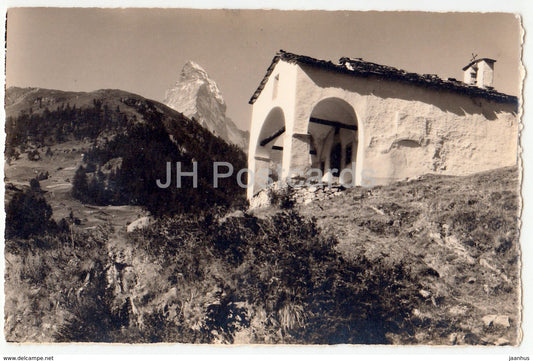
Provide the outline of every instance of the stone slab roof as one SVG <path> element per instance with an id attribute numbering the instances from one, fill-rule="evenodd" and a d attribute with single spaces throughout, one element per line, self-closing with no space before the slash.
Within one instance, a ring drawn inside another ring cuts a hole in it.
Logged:
<path id="1" fill-rule="evenodd" d="M 433 74 L 424 74 L 410 73 L 403 70 L 392 67 L 365 61 L 361 59 L 352 59 L 345 57 L 341 58 L 338 64 L 335 64 L 330 61 L 316 59 L 308 56 L 299 55 L 280 50 L 274 57 L 266 73 L 261 82 L 249 101 L 252 105 L 261 93 L 277 63 L 281 60 L 291 63 L 297 63 L 353 76 L 366 77 L 372 76 L 393 81 L 402 82 L 439 90 L 445 90 L 469 96 L 479 97 L 492 100 L 497 102 L 506 103 L 518 104 L 517 97 L 501 93 L 491 89 L 484 89 L 464 83 L 455 79 L 451 78 L 444 80 Z"/>

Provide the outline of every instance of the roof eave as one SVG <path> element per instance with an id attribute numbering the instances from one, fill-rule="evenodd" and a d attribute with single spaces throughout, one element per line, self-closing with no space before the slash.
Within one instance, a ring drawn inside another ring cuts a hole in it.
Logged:
<path id="1" fill-rule="evenodd" d="M 447 81 L 442 79 L 435 75 L 422 75 L 415 73 L 408 73 L 400 69 L 396 68 L 368 62 L 346 58 L 341 58 L 341 64 L 335 64 L 330 61 L 321 60 L 305 56 L 290 53 L 280 50 L 274 57 L 266 73 L 258 87 L 250 99 L 248 104 L 254 104 L 264 88 L 277 63 L 281 60 L 291 63 L 305 65 L 349 75 L 364 77 L 374 76 L 404 83 L 437 89 L 441 89 L 469 96 L 476 96 L 500 102 L 518 104 L 517 97 L 505 94 L 492 90 L 484 89 L 468 85 L 458 81 Z M 359 66 L 349 70 L 344 64 L 348 62 Z M 495 60 L 487 58 L 482 58 L 475 61 L 476 62 L 484 60 L 490 62 L 495 62 Z M 372 70 L 367 69 L 370 65 L 379 68 Z M 363 71 L 361 68 L 362 63 Z"/>
<path id="2" fill-rule="evenodd" d="M 253 104 L 254 104 L 257 99 L 260 95 L 265 86 L 277 63 L 280 61 L 281 57 L 277 53 L 273 58 L 264 76 L 256 90 L 254 92 L 248 103 L 252 105 Z"/>

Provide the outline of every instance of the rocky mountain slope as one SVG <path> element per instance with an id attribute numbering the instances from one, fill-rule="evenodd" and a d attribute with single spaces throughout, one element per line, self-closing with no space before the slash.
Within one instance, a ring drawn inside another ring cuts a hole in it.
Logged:
<path id="1" fill-rule="evenodd" d="M 214 134 L 229 142 L 238 146 L 246 152 L 249 138 L 249 133 L 238 129 L 232 120 L 226 116 L 226 105 L 221 93 L 214 80 L 210 78 L 205 70 L 199 65 L 192 61 L 188 61 L 183 67 L 177 81 L 173 87 L 167 90 L 164 102 L 167 106 L 180 112 L 191 119 L 193 118 Z"/>

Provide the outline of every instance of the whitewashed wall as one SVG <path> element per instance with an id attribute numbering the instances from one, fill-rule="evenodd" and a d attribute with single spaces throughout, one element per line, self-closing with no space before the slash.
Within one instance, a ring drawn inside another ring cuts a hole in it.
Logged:
<path id="1" fill-rule="evenodd" d="M 252 124 L 249 153 L 249 168 L 255 169 L 255 155 L 262 124 L 271 109 L 279 106 L 283 110 L 287 130 L 284 136 L 283 168 L 300 167 L 306 163 L 311 164 L 311 158 L 301 138 L 308 132 L 308 121 L 314 107 L 323 99 L 332 98 L 342 99 L 353 107 L 358 123 L 358 138 L 356 183 L 361 184 L 366 181 L 361 177 L 362 171 L 378 185 L 409 177 L 430 173 L 461 175 L 517 164 L 518 140 L 518 121 L 514 105 L 501 103 L 446 91 L 375 78 L 354 77 L 303 65 L 296 65 L 280 61 L 253 107 Z M 278 96 L 272 100 L 273 80 L 276 74 L 280 74 Z M 249 189 L 249 198 L 259 189 Z"/>

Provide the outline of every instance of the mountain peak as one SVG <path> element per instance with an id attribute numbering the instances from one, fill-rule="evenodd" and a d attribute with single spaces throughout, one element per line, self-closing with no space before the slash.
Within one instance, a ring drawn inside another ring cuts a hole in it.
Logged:
<path id="1" fill-rule="evenodd" d="M 184 65 L 182 68 L 181 73 L 181 77 L 192 77 L 205 79 L 209 79 L 209 77 L 206 71 L 197 63 L 191 60 L 188 60 Z"/>
<path id="2" fill-rule="evenodd" d="M 215 81 L 211 79 L 206 71 L 197 63 L 189 59 L 183 66 L 179 77 L 173 89 L 179 89 L 178 93 L 183 93 L 183 86 L 201 89 L 204 93 L 207 93 L 215 99 L 220 105 L 225 113 L 226 104 L 218 87 Z M 189 117 L 194 116 L 193 112 L 188 115 L 187 110 L 180 110 L 167 103 L 168 96 L 172 89 L 169 89 L 166 95 L 165 104 L 183 113 Z M 189 105 L 188 110 L 192 109 Z"/>
<path id="3" fill-rule="evenodd" d="M 239 130 L 230 119 L 226 117 L 226 105 L 221 92 L 218 87 L 215 81 L 211 79 L 201 65 L 189 59 L 183 66 L 179 77 L 174 86 L 167 90 L 164 102 L 164 104 L 190 118 L 193 118 L 211 132 L 229 142 L 237 145 L 246 150 L 248 138 L 247 133 Z"/>
<path id="4" fill-rule="evenodd" d="M 192 60 L 188 60 L 185 64 L 184 63 L 183 70 L 190 69 L 192 69 L 205 73 L 207 72 L 197 63 Z"/>

